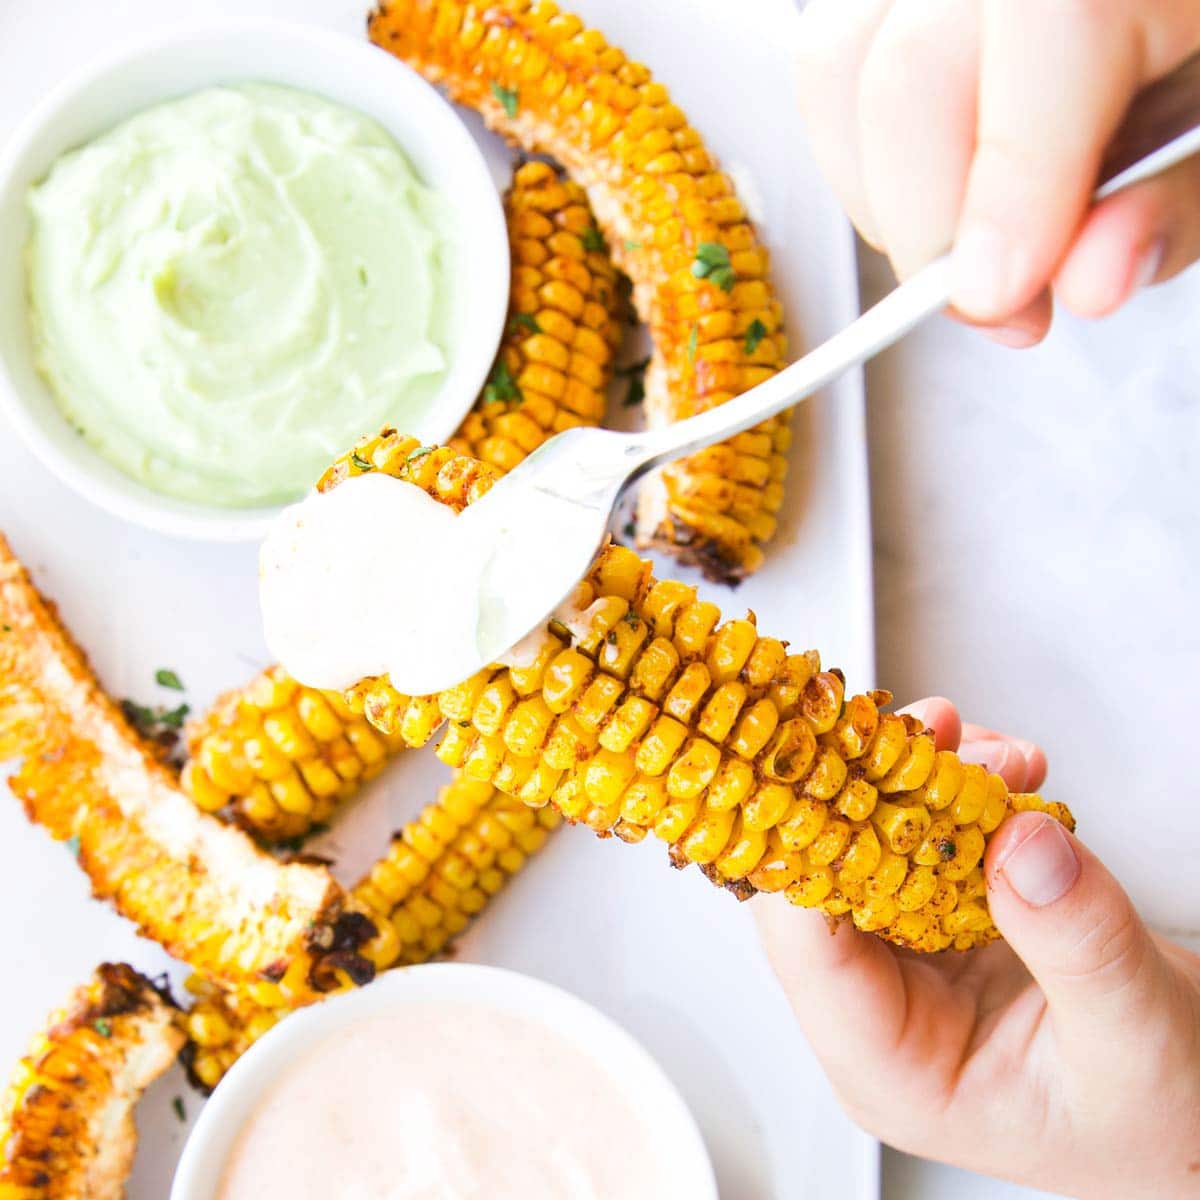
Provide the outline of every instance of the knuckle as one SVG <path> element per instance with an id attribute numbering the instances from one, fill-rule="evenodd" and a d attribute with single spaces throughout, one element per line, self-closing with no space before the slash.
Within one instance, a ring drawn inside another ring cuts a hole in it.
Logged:
<path id="1" fill-rule="evenodd" d="M 1067 955 L 1062 968 L 1065 975 L 1099 984 L 1104 992 L 1116 992 L 1128 985 L 1140 972 L 1145 962 L 1150 943 L 1139 918 L 1128 900 L 1123 898 L 1121 902 L 1092 924 Z"/>

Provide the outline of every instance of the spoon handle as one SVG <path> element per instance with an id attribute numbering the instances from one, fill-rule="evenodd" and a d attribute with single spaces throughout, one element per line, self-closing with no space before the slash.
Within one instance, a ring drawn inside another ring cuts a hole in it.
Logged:
<path id="1" fill-rule="evenodd" d="M 925 318 L 945 308 L 949 300 L 951 277 L 949 252 L 925 266 L 841 331 L 770 379 L 722 405 L 672 425 L 629 436 L 629 457 L 639 460 L 638 473 L 742 432 L 808 397 L 846 371 L 894 343 Z M 1200 150 L 1200 56 L 1191 59 L 1169 76 L 1138 96 L 1110 149 L 1101 182 L 1092 198 L 1097 201 L 1161 173 Z"/>

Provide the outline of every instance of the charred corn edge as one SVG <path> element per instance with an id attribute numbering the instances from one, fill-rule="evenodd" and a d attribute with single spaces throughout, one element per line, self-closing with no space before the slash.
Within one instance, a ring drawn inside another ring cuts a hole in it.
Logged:
<path id="1" fill-rule="evenodd" d="M 364 973 L 370 965 L 353 961 L 354 948 L 374 931 L 363 917 L 348 910 L 343 893 L 323 866 L 280 863 L 256 849 L 246 836 L 195 810 L 172 774 L 155 757 L 99 685 L 81 652 L 0 536 L 0 757 L 24 760 L 8 782 L 30 816 L 59 840 L 69 840 L 98 897 L 106 899 L 176 957 L 233 984 L 291 972 L 300 987 L 324 987 L 326 958 Z"/>
<path id="2" fill-rule="evenodd" d="M 455 0 L 390 0 L 368 18 L 370 38 L 448 90 L 453 99 L 478 109 L 489 125 L 526 149 L 551 154 L 585 187 L 616 261 L 633 280 L 635 303 L 651 328 L 656 352 L 647 378 L 647 416 L 665 423 L 725 401 L 778 371 L 786 357 L 781 308 L 769 285 L 767 256 L 729 182 L 663 86 L 592 29 L 551 3 L 505 0 L 483 6 Z M 718 579 L 735 580 L 758 568 L 781 501 L 789 438 L 784 417 L 665 470 L 642 495 L 640 543 L 657 543 Z M 712 273 L 713 246 L 725 257 L 720 275 Z"/>
<path id="3" fill-rule="evenodd" d="M 352 896 L 371 917 L 381 932 L 362 948 L 379 969 L 425 962 L 445 952 L 454 940 L 540 847 L 561 820 L 550 808 L 536 813 L 503 793 L 458 774 L 418 816 L 395 835 L 388 850 L 352 890 Z M 184 1019 L 189 1039 L 185 1060 L 193 1085 L 208 1092 L 253 1042 L 298 1005 L 266 985 L 232 992 L 198 975 L 187 984 L 197 997 Z M 447 904 L 447 889 L 457 904 Z"/>
<path id="4" fill-rule="evenodd" d="M 171 1065 L 185 1040 L 170 994 L 124 964 L 102 964 L 89 983 L 78 989 L 64 1009 L 54 1013 L 15 1068 L 0 1106 L 0 1197 L 53 1200 L 120 1200 L 137 1143 L 132 1111 L 143 1090 Z"/>
<path id="5" fill-rule="evenodd" d="M 587 248 L 595 222 L 582 189 L 545 162 L 529 161 L 518 168 L 506 197 L 507 224 L 515 269 L 508 322 L 500 354 L 517 391 L 495 400 L 486 390 L 449 445 L 486 461 L 499 473 L 512 468 L 549 436 L 573 424 L 597 425 L 602 415 L 621 329 L 617 274 L 607 251 Z M 273 666 L 242 687 L 223 694 L 203 717 L 189 723 L 182 784 L 199 808 L 233 822 L 265 842 L 285 842 L 310 835 L 315 824 L 330 819 L 399 749 L 372 732 L 369 756 L 360 744 L 367 731 L 361 718 L 348 722 L 336 696 L 301 687 Z M 320 710 L 319 724 L 301 710 L 301 706 Z M 570 296 L 581 297 L 581 310 L 573 310 Z"/>
<path id="6" fill-rule="evenodd" d="M 518 668 L 490 668 L 436 697 L 405 697 L 384 678 L 364 681 L 345 698 L 374 724 L 419 746 L 445 726 L 438 752 L 445 762 L 534 806 L 550 802 L 568 819 L 633 842 L 653 833 L 668 843 L 674 865 L 698 864 L 710 878 L 743 899 L 759 890 L 784 891 L 791 902 L 852 919 L 860 927 L 915 949 L 965 948 L 998 936 L 989 914 L 981 865 L 988 838 L 1009 813 L 1034 807 L 1071 826 L 1069 810 L 1036 796 L 1011 795 L 1002 779 L 936 748 L 932 734 L 911 717 L 881 711 L 892 701 L 884 690 L 847 698 L 842 672 L 822 669 L 818 653 L 790 654 L 784 642 L 759 635 L 754 617 L 727 621 L 689 585 L 653 579 L 651 564 L 615 544 L 600 552 L 575 600 L 591 617 L 585 632 L 552 621 L 534 662 Z M 389 433 L 395 451 L 379 467 L 405 478 L 405 438 Z M 331 469 L 326 487 L 345 476 L 345 458 Z M 454 474 L 470 474 L 468 465 L 447 458 Z"/>

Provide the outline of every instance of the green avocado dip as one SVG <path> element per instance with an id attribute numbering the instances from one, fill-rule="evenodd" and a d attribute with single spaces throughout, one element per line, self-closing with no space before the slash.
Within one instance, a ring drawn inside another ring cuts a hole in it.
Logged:
<path id="1" fill-rule="evenodd" d="M 36 360 L 64 415 L 100 453 L 133 478 L 170 496 L 221 506 L 256 506 L 295 499 L 358 437 L 386 423 L 412 428 L 439 388 L 447 370 L 451 247 L 439 220 L 440 198 L 419 183 L 398 144 L 372 120 L 315 96 L 272 84 L 212 88 L 147 110 L 60 159 L 29 194 L 28 289 Z"/>

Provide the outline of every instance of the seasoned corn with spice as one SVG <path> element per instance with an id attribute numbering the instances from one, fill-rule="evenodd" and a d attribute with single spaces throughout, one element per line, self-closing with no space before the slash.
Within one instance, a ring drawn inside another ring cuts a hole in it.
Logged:
<path id="1" fill-rule="evenodd" d="M 347 703 L 383 732 L 419 746 L 445 727 L 437 752 L 447 763 L 536 807 L 551 804 L 570 820 L 633 842 L 652 834 L 667 843 L 675 866 L 692 863 L 740 897 L 770 890 L 917 950 L 967 948 L 998 936 L 987 912 L 981 865 L 988 837 L 1011 811 L 1037 807 L 1071 826 L 1065 807 L 1008 791 L 1003 779 L 935 747 L 932 733 L 910 716 L 882 711 L 892 698 L 882 690 L 848 697 L 841 672 L 823 668 L 817 652 L 792 653 L 786 643 L 759 634 L 754 616 L 722 622 L 720 611 L 685 584 L 653 579 L 651 565 L 615 544 L 602 551 L 572 601 L 578 620 L 551 622 L 523 665 L 489 668 L 435 697 L 405 697 L 383 677 L 364 681 L 347 693 Z M 408 456 L 415 442 L 389 431 L 370 443 L 376 468 L 425 487 Z M 356 471 L 363 447 L 339 460 L 318 485 L 328 489 Z M 456 478 L 473 476 L 472 464 L 446 451 L 438 470 Z"/>
<path id="2" fill-rule="evenodd" d="M 0 1107 L 0 1200 L 121 1200 L 138 1141 L 132 1112 L 144 1089 L 170 1067 L 185 1040 L 175 1010 L 165 993 L 125 964 L 101 964 L 90 982 L 77 990 L 66 1007 L 50 1016 L 46 1027 L 14 1069 Z"/>
<path id="3" fill-rule="evenodd" d="M 345 895 L 324 867 L 313 863 L 281 863 L 259 850 L 245 834 L 197 811 L 153 746 L 140 737 L 99 685 L 84 656 L 0 536 L 0 758 L 22 759 L 8 785 L 31 819 L 68 846 L 100 897 L 176 957 L 232 986 L 269 974 L 288 977 L 294 989 L 319 991 L 330 985 L 330 973 L 349 971 L 367 978 L 371 965 L 354 950 L 374 929 L 363 915 L 347 911 Z"/>
<path id="4" fill-rule="evenodd" d="M 781 309 L 768 278 L 768 258 L 731 183 L 661 83 L 578 19 L 545 0 L 386 0 L 369 20 L 370 38 L 445 88 L 453 99 L 479 110 L 489 125 L 523 148 L 555 157 L 586 190 L 615 261 L 632 279 L 635 304 L 654 337 L 654 354 L 645 381 L 646 414 L 650 424 L 665 424 L 725 402 L 780 370 L 787 354 Z M 715 579 L 737 579 L 758 567 L 782 502 L 789 434 L 786 417 L 776 417 L 743 434 L 667 467 L 641 488 L 639 522 L 641 537 L 703 567 Z M 580 288 L 564 278 L 558 291 L 571 307 L 581 304 Z"/>

